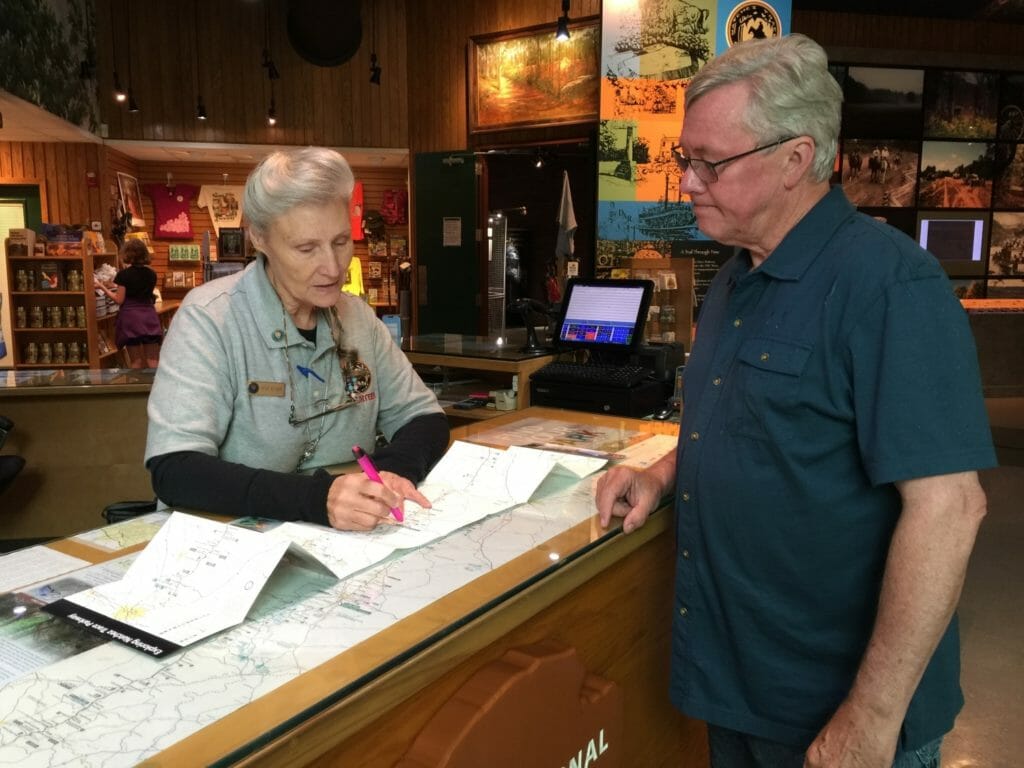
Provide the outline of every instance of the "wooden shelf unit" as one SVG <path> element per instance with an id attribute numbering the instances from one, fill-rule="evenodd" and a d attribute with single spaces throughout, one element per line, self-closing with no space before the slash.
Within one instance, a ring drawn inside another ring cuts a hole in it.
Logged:
<path id="1" fill-rule="evenodd" d="M 93 287 L 93 272 L 97 266 L 106 263 L 117 265 L 117 255 L 113 253 L 92 254 L 84 252 L 74 256 L 8 256 L 8 281 L 12 315 L 15 319 L 12 331 L 14 366 L 20 369 L 100 368 L 101 364 L 95 294 Z M 39 286 L 38 267 L 45 263 L 56 264 L 61 273 L 61 284 L 67 286 L 69 272 L 78 269 L 82 277 L 82 290 L 19 290 L 19 272 L 26 272 L 28 287 L 35 289 Z M 48 343 L 53 347 L 59 343 L 67 345 L 78 342 L 82 347 L 79 363 L 56 363 L 53 348 L 50 362 L 42 362 L 41 346 Z M 74 307 L 76 311 L 76 325 L 51 325 L 49 310 L 53 307 L 60 307 L 63 315 L 65 307 Z M 31 327 L 31 313 L 35 307 L 43 310 L 43 327 Z M 26 363 L 27 345 L 36 342 L 39 353 L 36 363 Z M 26 321 L 24 327 L 19 327 L 18 308 L 25 309 Z M 78 310 L 84 308 L 84 328 L 77 322 Z"/>

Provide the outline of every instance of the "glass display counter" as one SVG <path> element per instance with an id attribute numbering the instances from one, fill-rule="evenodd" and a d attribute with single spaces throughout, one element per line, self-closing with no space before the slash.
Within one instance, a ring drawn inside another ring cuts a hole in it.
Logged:
<path id="1" fill-rule="evenodd" d="M 619 765 L 659 765 L 707 762 L 702 724 L 683 717 L 668 704 L 667 678 L 674 539 L 670 507 L 655 512 L 644 526 L 626 537 L 617 524 L 603 530 L 594 516 L 593 487 L 597 477 L 549 479 L 525 505 L 510 507 L 329 585 L 306 583 L 295 577 L 274 579 L 244 623 L 158 660 L 115 642 L 78 650 L 0 682 L 0 761 L 23 765 L 190 765 L 329 765 L 398 766 L 441 708 L 458 698 L 459 687 L 515 650 L 543 644 L 572 649 L 588 673 L 614 684 L 629 704 L 602 724 L 601 744 L 619 753 Z M 531 436 L 543 426 L 571 436 L 604 434 L 608 444 L 631 447 L 674 439 L 672 425 L 606 416 L 535 408 L 457 430 L 455 437 L 491 441 L 496 430 L 526 430 Z M 57 563 L 51 582 L 88 581 L 89 563 L 114 563 L 144 546 L 161 522 L 153 517 L 51 543 L 47 559 L 80 558 L 82 572 Z M 546 726 L 561 730 L 574 714 L 557 708 L 533 716 L 537 723 L 517 722 L 517 738 Z M 500 767 L 522 765 L 515 749 L 497 750 L 486 763 Z M 543 764 L 565 764 L 568 757 L 560 752 Z M 14 591 L 26 595 L 50 593 L 38 587 Z M 625 462 L 641 460 L 627 449 Z"/>
<path id="2" fill-rule="evenodd" d="M 473 394 L 485 395 L 497 390 L 516 390 L 513 409 L 522 409 L 530 406 L 529 378 L 532 373 L 555 358 L 554 351 L 523 352 L 523 342 L 498 343 L 493 338 L 450 334 L 431 334 L 411 337 L 403 343 L 402 348 L 425 382 L 434 390 L 449 416 L 465 421 L 489 419 L 500 414 L 498 407 L 456 408 L 455 403 L 464 400 Z"/>

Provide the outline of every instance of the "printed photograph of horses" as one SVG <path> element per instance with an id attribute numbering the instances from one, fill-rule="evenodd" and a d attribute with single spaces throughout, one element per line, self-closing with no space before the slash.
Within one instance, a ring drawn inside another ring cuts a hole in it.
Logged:
<path id="1" fill-rule="evenodd" d="M 920 141 L 883 139 L 845 139 L 842 148 L 842 184 L 844 191 L 853 204 L 859 207 L 910 207 L 914 205 L 920 150 Z"/>

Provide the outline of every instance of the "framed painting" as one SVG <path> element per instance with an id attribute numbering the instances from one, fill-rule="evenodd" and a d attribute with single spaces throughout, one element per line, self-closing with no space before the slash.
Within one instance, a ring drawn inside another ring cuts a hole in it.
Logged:
<path id="1" fill-rule="evenodd" d="M 117 172 L 118 185 L 120 197 L 123 207 L 131 216 L 131 226 L 136 227 L 145 226 L 141 194 L 138 181 L 135 177 L 121 172 Z"/>
<path id="2" fill-rule="evenodd" d="M 596 15 L 569 23 L 570 39 L 561 41 L 555 39 L 553 23 L 521 29 L 471 37 L 468 49 L 468 118 L 470 134 L 553 125 L 596 121 L 599 113 L 600 77 L 600 42 L 599 19 Z"/>

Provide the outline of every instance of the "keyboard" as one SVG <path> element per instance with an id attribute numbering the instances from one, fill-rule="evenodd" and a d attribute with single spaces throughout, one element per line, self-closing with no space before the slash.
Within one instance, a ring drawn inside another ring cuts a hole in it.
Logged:
<path id="1" fill-rule="evenodd" d="M 572 385 L 600 385 L 615 388 L 630 388 L 647 379 L 650 373 L 648 369 L 634 365 L 614 365 L 587 363 L 559 362 L 550 362 L 532 374 L 531 379 L 550 383 L 554 382 Z"/>

